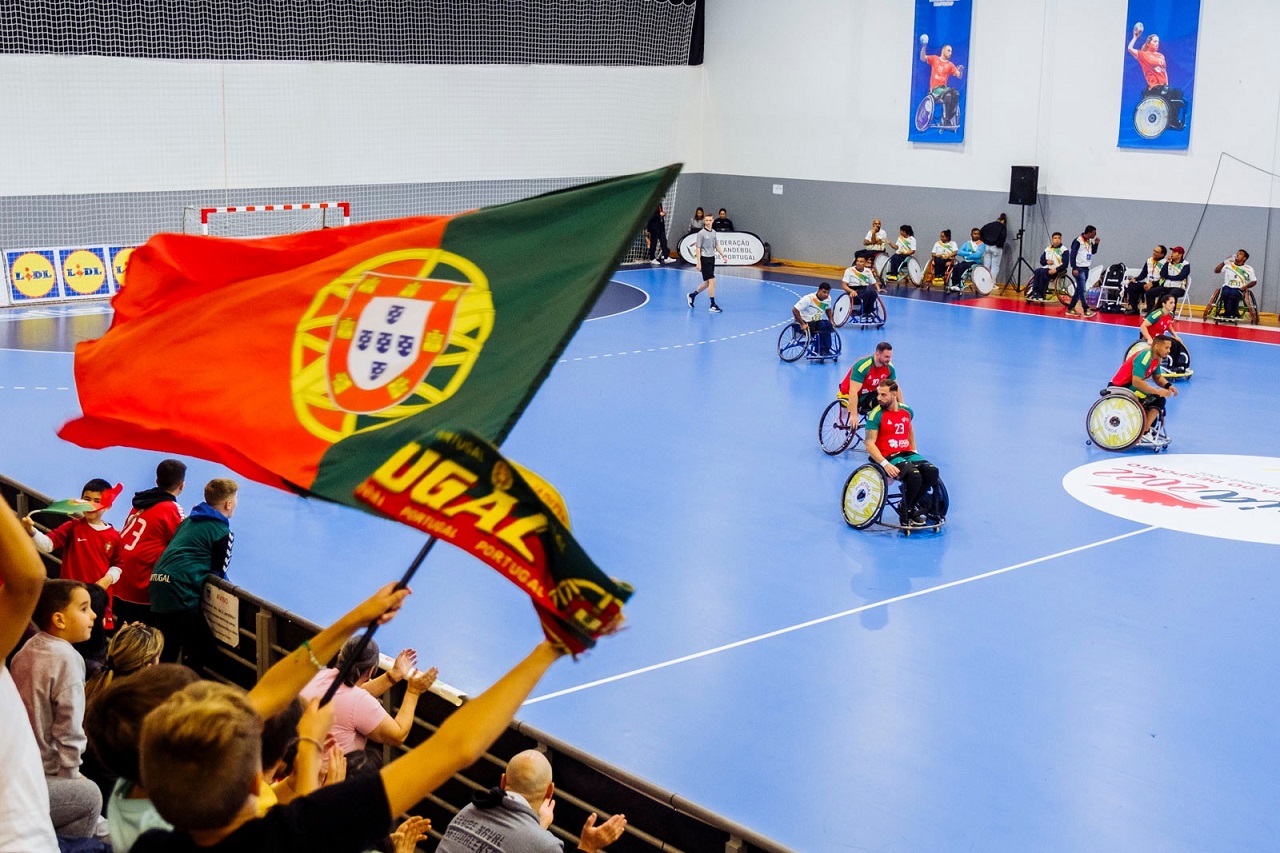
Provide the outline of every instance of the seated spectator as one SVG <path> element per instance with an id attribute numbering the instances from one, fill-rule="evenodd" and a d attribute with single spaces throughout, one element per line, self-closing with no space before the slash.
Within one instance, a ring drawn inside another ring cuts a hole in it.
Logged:
<path id="1" fill-rule="evenodd" d="M 140 834 L 152 828 L 169 829 L 171 825 L 159 815 L 139 781 L 138 753 L 141 728 L 146 715 L 176 693 L 200 679 L 194 671 L 178 664 L 162 663 L 112 681 L 103 687 L 89 704 L 85 720 L 85 727 L 92 749 L 102 765 L 116 775 L 117 779 L 107 799 L 107 817 L 110 840 L 115 853 L 128 853 Z"/>
<path id="2" fill-rule="evenodd" d="M 958 251 L 958 246 L 952 239 L 951 230 L 943 229 L 940 233 L 938 241 L 933 246 L 931 255 L 930 270 L 925 273 L 926 282 L 945 281 L 951 265 Z"/>
<path id="3" fill-rule="evenodd" d="M 365 749 L 368 739 L 380 744 L 394 745 L 403 743 L 412 727 L 416 708 L 420 695 L 431 687 L 438 674 L 434 667 L 422 672 L 413 671 L 417 653 L 410 649 L 400 652 L 391 671 L 374 679 L 381 653 L 375 641 L 370 641 L 348 672 L 344 681 L 335 694 L 332 703 L 336 710 L 332 732 L 343 754 Z M 338 667 L 320 670 L 302 690 L 300 695 L 305 700 L 322 697 L 342 669 L 346 668 L 361 639 L 352 637 L 343 647 L 338 657 Z M 389 687 L 402 680 L 406 681 L 405 696 L 395 717 L 388 714 L 378 699 Z"/>
<path id="4" fill-rule="evenodd" d="M 176 827 L 172 832 L 153 830 L 143 835 L 133 847 L 134 853 L 157 853 L 205 848 L 214 853 L 242 851 L 323 850 L 327 853 L 359 853 L 385 835 L 392 818 L 405 812 L 461 770 L 478 760 L 510 723 L 513 716 L 546 671 L 564 652 L 545 640 L 492 687 L 456 710 L 431 737 L 382 769 L 378 775 L 350 779 L 278 807 L 259 819 L 256 804 L 260 781 L 262 706 L 278 710 L 284 693 L 293 684 L 306 660 L 322 650 L 315 641 L 304 655 L 296 652 L 268 673 L 273 683 L 256 704 L 238 688 L 206 683 L 193 684 L 150 713 L 144 721 L 141 744 L 141 779 L 161 815 Z M 385 598 L 394 594 L 390 584 L 380 592 L 382 610 L 358 609 L 352 613 L 366 622 L 389 618 Z M 192 779 L 200 779 L 199 796 L 192 796 Z M 404 596 L 399 595 L 390 609 L 397 609 Z"/>
<path id="5" fill-rule="evenodd" d="M 83 729 L 84 711 L 85 662 L 71 644 L 88 640 L 96 620 L 86 584 L 71 580 L 47 580 L 33 614 L 33 621 L 40 630 L 13 656 L 12 675 L 24 705 L 41 756 L 55 832 L 60 836 L 86 838 L 98 834 L 102 797 L 96 784 L 79 773 L 87 740 Z"/>
<path id="6" fill-rule="evenodd" d="M 717 217 L 713 222 L 712 229 L 718 232 L 728 232 L 736 230 L 732 221 L 728 217 L 726 209 L 721 208 Z"/>
<path id="7" fill-rule="evenodd" d="M 1191 271 L 1191 265 L 1184 261 L 1185 249 L 1181 246 L 1175 246 L 1170 250 L 1169 257 L 1162 268 L 1161 273 L 1164 285 L 1162 291 L 1155 299 L 1157 306 L 1163 302 L 1163 295 L 1172 294 L 1178 299 L 1182 299 L 1187 293 Z"/>
<path id="8" fill-rule="evenodd" d="M 1064 272 L 1064 252 L 1061 232 L 1053 232 L 1050 243 L 1042 253 L 1039 259 L 1039 267 L 1034 271 L 1032 279 L 1028 289 L 1028 299 L 1039 301 L 1047 300 L 1048 287 L 1051 279 L 1055 278 Z"/>
<path id="9" fill-rule="evenodd" d="M 511 758 L 496 788 L 474 794 L 472 803 L 464 807 L 451 821 L 436 849 L 438 853 L 472 853 L 479 850 L 501 853 L 551 852 L 562 850 L 564 845 L 547 829 L 554 821 L 554 787 L 551 764 L 538 750 L 526 750 Z M 602 850 L 622 835 L 626 826 L 625 816 L 618 813 L 596 827 L 597 814 L 592 813 L 583 825 L 577 849 L 591 853 Z"/>
<path id="10" fill-rule="evenodd" d="M 35 738 L 30 732 L 29 719 L 11 673 L 4 663 L 19 641 L 38 603 L 46 577 L 44 566 L 28 536 L 6 500 L 0 497 L 0 769 L 0 850 L 28 853 L 56 853 L 59 849 L 50 817 L 49 789 L 45 782 L 40 753 Z"/>
<path id="11" fill-rule="evenodd" d="M 887 236 L 879 219 L 874 219 L 871 228 L 863 238 L 863 248 L 855 252 L 854 258 L 864 258 L 873 263 L 876 256 L 880 253 L 886 251 L 886 244 Z"/>
<path id="12" fill-rule="evenodd" d="M 1161 244 L 1154 247 L 1150 258 L 1146 260 L 1140 272 L 1128 281 L 1126 288 L 1126 294 L 1128 305 L 1124 313 L 1134 315 L 1154 310 L 1158 304 L 1158 296 L 1162 294 L 1164 289 L 1162 277 L 1162 271 L 1168 247 Z"/>
<path id="13" fill-rule="evenodd" d="M 796 323 L 817 337 L 818 345 L 817 350 L 819 355 L 828 355 L 831 350 L 831 336 L 833 325 L 831 314 L 831 288 L 829 283 L 820 281 L 815 293 L 807 294 L 801 297 L 792 308 L 793 317 Z"/>
<path id="14" fill-rule="evenodd" d="M 121 530 L 123 545 L 119 563 L 121 578 L 113 588 L 113 609 L 118 621 L 150 621 L 149 583 L 154 566 L 173 537 L 183 518 L 183 512 L 176 499 L 185 489 L 186 465 L 177 459 L 164 459 L 156 468 L 156 487 L 136 492 L 132 499 L 132 507 Z"/>
<path id="15" fill-rule="evenodd" d="M 119 565 L 123 545 L 120 533 L 101 518 L 122 489 L 118 486 L 113 489 L 105 479 L 95 478 L 84 484 L 80 499 L 94 503 L 98 508 L 64 522 L 47 535 L 37 530 L 29 517 L 22 522 L 39 550 L 45 553 L 61 552 L 60 578 L 83 582 L 90 595 L 90 601 L 96 617 L 91 635 L 76 648 L 93 670 L 102 663 L 106 648 L 106 632 L 114 629 L 111 599 L 108 589 L 122 577 Z"/>
<path id="16" fill-rule="evenodd" d="M 695 233 L 703 229 L 703 222 L 705 215 L 703 208 L 697 207 L 694 215 L 689 224 L 688 233 Z"/>
<path id="17" fill-rule="evenodd" d="M 893 248 L 893 252 L 888 260 L 885 275 L 886 279 L 896 280 L 902 276 L 902 268 L 915 253 L 917 246 L 912 226 L 903 224 L 900 228 L 899 236 Z"/>
<path id="18" fill-rule="evenodd" d="M 216 650 L 215 642 L 202 611 L 203 587 L 209 576 L 225 577 L 232 551 L 233 535 L 230 529 L 230 520 L 238 504 L 238 485 L 233 479 L 217 478 L 206 483 L 203 502 L 197 505 L 179 527 L 157 562 L 151 576 L 149 589 L 153 624 L 162 629 L 168 642 L 164 659 L 185 663 L 200 672 Z"/>
<path id="19" fill-rule="evenodd" d="M 952 265 L 948 291 L 957 292 L 964 290 L 963 276 L 972 267 L 982 262 L 986 252 L 986 247 L 981 238 L 980 229 L 972 228 L 970 239 L 959 248 L 956 259 Z"/>
<path id="20" fill-rule="evenodd" d="M 1233 259 L 1229 258 L 1215 266 L 1215 273 L 1221 273 L 1224 277 L 1221 293 L 1225 316 L 1238 319 L 1241 315 L 1241 306 L 1245 291 L 1257 285 L 1257 279 L 1254 270 L 1247 262 L 1250 253 L 1240 248 Z"/>

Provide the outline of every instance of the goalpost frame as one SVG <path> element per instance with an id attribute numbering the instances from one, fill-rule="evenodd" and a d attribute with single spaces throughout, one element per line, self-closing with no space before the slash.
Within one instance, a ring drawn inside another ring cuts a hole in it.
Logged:
<path id="1" fill-rule="evenodd" d="M 200 208 L 200 217 L 201 233 L 207 236 L 209 232 L 209 217 L 214 214 L 225 214 L 282 211 L 313 210 L 326 210 L 331 209 L 340 210 L 343 216 L 342 225 L 346 226 L 351 225 L 350 202 L 337 202 L 292 203 L 280 204 L 266 204 L 239 206 L 213 207 Z"/>

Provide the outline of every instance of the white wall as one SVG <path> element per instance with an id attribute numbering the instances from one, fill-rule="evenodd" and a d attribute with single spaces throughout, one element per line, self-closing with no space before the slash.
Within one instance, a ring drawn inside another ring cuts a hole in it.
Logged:
<path id="1" fill-rule="evenodd" d="M 8 196 L 80 193 L 144 192 L 198 189 L 577 177 L 618 174 L 681 161 L 699 170 L 698 96 L 703 70 L 687 67 L 465 66 L 255 62 L 222 63 L 118 59 L 90 56 L 0 55 L 0 111 L 9 127 L 0 149 L 0 194 Z"/>
<path id="2" fill-rule="evenodd" d="M 708 0 L 702 145 L 707 173 L 989 191 L 1007 187 L 1010 164 L 1039 164 L 1042 192 L 1063 196 L 1205 203 L 1222 151 L 1276 173 L 1277 132 L 1280 127 L 1280 55 L 1248 33 L 1273 29 L 1276 0 L 1202 0 L 1191 147 L 1187 152 L 1141 152 L 1116 148 L 1126 28 L 1124 0 L 977 0 L 974 4 L 965 137 L 962 147 L 908 143 L 909 77 L 918 47 L 913 40 L 914 3 L 909 0 L 789 0 Z M 1216 204 L 1268 207 L 1280 202 L 1280 187 L 1268 176 L 1230 162 L 1223 167 L 1211 200 Z"/>

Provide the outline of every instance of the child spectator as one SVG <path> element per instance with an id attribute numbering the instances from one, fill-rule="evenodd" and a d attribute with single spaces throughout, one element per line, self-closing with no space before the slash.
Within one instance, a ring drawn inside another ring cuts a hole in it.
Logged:
<path id="1" fill-rule="evenodd" d="M 82 489 L 81 498 L 100 507 L 59 525 L 47 535 L 37 530 L 29 517 L 21 520 L 39 550 L 46 553 L 61 550 L 60 579 L 79 581 L 87 584 L 91 604 L 97 617 L 90 637 L 77 647 L 89 665 L 96 667 L 106 654 L 106 632 L 114 628 L 109 588 L 121 577 L 121 571 L 118 566 L 122 548 L 121 534 L 101 518 L 123 488 L 119 485 L 113 488 L 105 479 L 96 478 L 87 482 Z"/>
<path id="2" fill-rule="evenodd" d="M 376 642 L 370 641 L 334 696 L 335 717 L 332 732 L 342 753 L 349 753 L 364 750 L 369 739 L 379 744 L 396 745 L 403 743 L 412 727 L 419 696 L 433 685 L 438 673 L 434 667 L 422 672 L 412 670 L 417 658 L 415 650 L 405 649 L 397 656 L 395 666 L 386 674 L 373 679 L 381 655 Z M 321 698 L 351 657 L 360 641 L 359 637 L 354 637 L 343 646 L 338 658 L 338 668 L 322 669 L 303 689 L 300 694 L 303 699 Z M 377 698 L 399 680 L 407 680 L 405 696 L 395 717 L 389 715 Z"/>
<path id="3" fill-rule="evenodd" d="M 31 853 L 58 853 L 58 846 L 49 816 L 51 812 L 48 791 L 35 738 L 31 735 L 27 714 L 10 672 L 3 663 L 19 641 L 36 607 L 45 579 L 44 567 L 28 536 L 6 501 L 0 497 L 0 769 L 0 850 L 27 851 Z"/>
<path id="4" fill-rule="evenodd" d="M 154 566 L 173 537 L 183 518 L 183 512 L 177 501 L 185 486 L 186 465 L 177 459 L 165 459 L 156 468 L 156 488 L 136 492 L 132 500 L 132 508 L 121 530 L 123 545 L 119 564 L 121 576 L 113 591 L 115 615 L 119 621 L 150 621 L 149 583 Z"/>
<path id="5" fill-rule="evenodd" d="M 12 674 L 37 742 L 49 792 L 50 812 L 57 834 L 69 837 L 91 837 L 97 832 L 102 800 L 97 785 L 79 774 L 86 739 L 83 727 L 84 709 L 85 662 L 71 644 L 87 640 L 93 628 L 95 617 L 85 583 L 71 580 L 47 580 L 36 606 L 32 620 L 40 630 L 13 657 Z"/>
<path id="6" fill-rule="evenodd" d="M 195 672 L 186 667 L 174 664 L 159 664 L 106 684 L 89 703 L 85 721 L 85 729 L 91 744 L 91 751 L 107 769 L 118 777 L 107 799 L 107 816 L 110 840 L 115 853 L 127 853 L 141 833 L 153 828 L 168 829 L 171 825 L 160 816 L 139 783 L 138 752 L 141 727 L 146 715 L 183 688 L 199 680 Z"/>
<path id="7" fill-rule="evenodd" d="M 150 579 L 152 622 L 163 631 L 168 641 L 164 660 L 179 660 L 200 672 L 215 651 L 214 639 L 202 612 L 203 587 L 210 574 L 224 578 L 231 555 L 233 538 L 229 523 L 237 504 L 238 485 L 234 480 L 220 478 L 209 481 L 204 490 L 205 500 L 194 508 L 189 518 L 184 520 L 156 564 Z"/>

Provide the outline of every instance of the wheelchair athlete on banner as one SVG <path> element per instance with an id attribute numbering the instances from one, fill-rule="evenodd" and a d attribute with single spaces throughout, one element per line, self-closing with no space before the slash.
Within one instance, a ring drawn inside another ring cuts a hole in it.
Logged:
<path id="1" fill-rule="evenodd" d="M 867 415 L 866 440 L 870 462 L 855 469 L 846 482 L 842 498 L 842 508 L 846 522 L 856 529 L 864 529 L 877 522 L 908 532 L 923 529 L 938 529 L 944 524 L 948 505 L 947 493 L 937 468 L 917 452 L 911 409 L 899 402 L 899 389 L 896 381 L 885 379 L 877 388 L 878 405 Z M 885 504 L 896 509 L 900 524 L 895 525 L 881 520 Z M 889 480 L 900 482 L 900 490 L 896 495 L 889 492 Z"/>
<path id="2" fill-rule="evenodd" d="M 1159 452 L 1167 448 L 1170 440 L 1164 428 L 1166 398 L 1176 396 L 1178 392 L 1165 376 L 1160 364 L 1170 353 L 1174 339 L 1166 335 L 1157 335 L 1148 347 L 1129 356 L 1085 416 L 1089 442 L 1109 451 L 1124 451 L 1136 445 Z"/>

